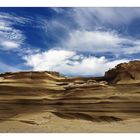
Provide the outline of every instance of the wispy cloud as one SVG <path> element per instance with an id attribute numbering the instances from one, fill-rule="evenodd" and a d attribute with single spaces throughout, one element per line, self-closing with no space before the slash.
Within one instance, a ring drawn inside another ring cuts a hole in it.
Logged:
<path id="1" fill-rule="evenodd" d="M 0 49 L 7 50 L 18 48 L 22 45 L 25 39 L 25 37 L 22 31 L 14 27 L 14 25 L 20 24 L 24 24 L 30 21 L 28 20 L 30 19 L 22 18 L 24 17 L 20 17 L 13 15 L 12 15 L 5 13 L 0 13 L 0 44 L 1 48 Z"/>
<path id="2" fill-rule="evenodd" d="M 82 52 L 89 52 L 94 54 L 99 53 L 109 53 L 121 55 L 127 54 L 131 54 L 140 53 L 140 40 L 121 35 L 114 31 L 96 31 L 76 30 L 77 31 L 70 32 L 70 37 L 66 40 L 67 39 L 61 41 L 62 48 L 65 49 L 77 51 Z"/>
<path id="3" fill-rule="evenodd" d="M 112 25 L 127 24 L 131 22 L 135 19 L 139 18 L 140 12 L 140 8 L 123 8 L 125 7 L 119 8 L 110 7 L 108 8 L 97 8 L 93 7 L 95 8 L 73 8 L 73 12 L 72 16 L 76 19 L 75 20 L 79 25 L 80 26 L 86 28 L 97 26 L 103 25 L 103 26 L 107 24 Z"/>

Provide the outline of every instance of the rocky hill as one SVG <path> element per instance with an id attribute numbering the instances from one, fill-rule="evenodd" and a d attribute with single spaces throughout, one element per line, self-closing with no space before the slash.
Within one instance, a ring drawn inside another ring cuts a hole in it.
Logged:
<path id="1" fill-rule="evenodd" d="M 139 83 L 140 81 L 140 61 L 136 61 L 138 60 L 134 61 L 131 61 L 127 63 L 123 63 L 119 64 L 114 68 L 110 70 L 105 73 L 105 78 L 111 83 L 116 84 L 120 84 L 135 83 Z"/>

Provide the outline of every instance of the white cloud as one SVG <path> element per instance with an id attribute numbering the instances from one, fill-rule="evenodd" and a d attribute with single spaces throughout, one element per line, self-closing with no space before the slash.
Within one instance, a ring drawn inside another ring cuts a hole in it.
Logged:
<path id="1" fill-rule="evenodd" d="M 105 53 L 109 52 L 113 54 L 119 55 L 124 54 L 134 54 L 140 52 L 140 40 L 132 39 L 134 38 L 125 37 L 120 35 L 115 32 L 111 31 L 93 31 L 79 30 L 75 30 L 77 31 L 70 32 L 70 34 L 69 38 L 61 41 L 61 45 L 63 49 L 68 49 L 68 50 L 84 52 L 97 53 Z"/>
<path id="2" fill-rule="evenodd" d="M 19 48 L 23 43 L 25 39 L 25 37 L 21 30 L 15 28 L 13 25 L 18 24 L 23 24 L 30 21 L 27 21 L 29 20 L 21 17 L 17 17 L 6 13 L 1 13 L 0 11 L 0 44 L 1 48 L 0 49 L 7 50 L 12 49 Z"/>
<path id="3" fill-rule="evenodd" d="M 32 66 L 34 70 L 45 70 L 47 68 L 49 70 L 54 70 L 55 67 L 61 65 L 62 65 L 67 62 L 65 61 L 67 60 L 73 56 L 74 56 L 75 53 L 71 51 L 66 51 L 62 50 L 56 51 L 58 50 L 49 50 L 49 51 L 41 53 L 34 54 L 29 56 L 27 56 L 24 58 L 27 62 L 27 65 Z"/>
<path id="4" fill-rule="evenodd" d="M 72 32 L 71 31 L 70 36 L 68 40 L 63 42 L 64 43 L 63 46 L 66 47 L 67 47 L 72 50 L 85 51 L 87 52 L 88 51 L 98 52 L 107 50 L 109 48 L 110 50 L 112 46 L 112 49 L 116 49 L 117 45 L 118 44 L 120 43 L 120 39 L 115 33 L 111 32 L 94 31 L 84 31 L 86 30 L 81 31 L 77 30 L 77 31 Z"/>
<path id="5" fill-rule="evenodd" d="M 10 41 L 3 41 L 2 40 L 1 45 L 5 47 L 5 49 L 11 49 L 18 48 L 18 44 L 16 42 Z"/>
<path id="6" fill-rule="evenodd" d="M 38 70 L 42 70 L 57 71 L 65 75 L 71 75 L 76 76 L 74 75 L 87 76 L 95 76 L 104 75 L 104 72 L 109 69 L 122 62 L 124 62 L 129 61 L 125 59 L 119 60 L 110 61 L 104 57 L 103 56 L 98 58 L 93 56 L 85 56 L 81 54 L 75 54 L 77 53 L 73 51 L 59 50 L 50 50 L 42 53 L 40 53 L 34 54 L 26 56 L 23 58 L 26 62 L 26 65 L 31 66 L 35 71 Z"/>

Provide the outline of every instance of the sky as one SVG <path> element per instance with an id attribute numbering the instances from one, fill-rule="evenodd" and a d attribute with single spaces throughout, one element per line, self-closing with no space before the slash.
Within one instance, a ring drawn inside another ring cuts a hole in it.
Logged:
<path id="1" fill-rule="evenodd" d="M 0 73 L 6 72 L 23 71 L 55 71 L 59 72 L 64 75 L 71 76 L 103 76 L 106 71 L 116 66 L 117 64 L 130 61 L 131 60 L 140 60 L 140 8 L 96 8 L 71 8 L 73 7 L 65 8 L 58 7 L 40 8 L 35 8 L 31 7 L 27 8 L 8 8 L 0 8 Z"/>

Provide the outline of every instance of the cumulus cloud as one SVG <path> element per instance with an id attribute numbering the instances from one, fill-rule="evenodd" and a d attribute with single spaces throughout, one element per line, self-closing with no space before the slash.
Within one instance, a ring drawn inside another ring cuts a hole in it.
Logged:
<path id="1" fill-rule="evenodd" d="M 30 55 L 26 56 L 23 58 L 26 62 L 27 67 L 28 66 L 31 66 L 35 71 L 38 70 L 42 70 L 57 71 L 61 73 L 61 74 L 75 76 L 79 76 L 77 75 L 84 76 L 99 76 L 104 75 L 104 72 L 110 68 L 111 68 L 118 64 L 119 63 L 129 61 L 125 59 L 111 61 L 107 59 L 103 56 L 98 58 L 99 57 L 91 56 L 86 56 L 82 54 L 77 54 L 77 53 L 73 51 L 59 50 L 50 50 L 45 52 Z"/>

